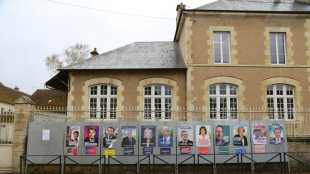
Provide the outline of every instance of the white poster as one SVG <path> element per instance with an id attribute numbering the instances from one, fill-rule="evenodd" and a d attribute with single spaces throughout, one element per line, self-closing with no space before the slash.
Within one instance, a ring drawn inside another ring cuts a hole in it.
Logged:
<path id="1" fill-rule="evenodd" d="M 50 139 L 50 130 L 42 130 L 42 141 L 49 141 Z"/>

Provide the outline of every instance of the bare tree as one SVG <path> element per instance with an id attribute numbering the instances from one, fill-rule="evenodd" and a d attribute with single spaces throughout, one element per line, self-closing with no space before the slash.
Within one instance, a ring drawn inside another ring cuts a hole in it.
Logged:
<path id="1" fill-rule="evenodd" d="M 62 67 L 76 63 L 78 63 L 86 59 L 89 55 L 90 50 L 88 45 L 86 44 L 76 43 L 78 44 L 76 44 L 65 49 L 64 50 L 62 53 L 57 54 L 53 54 L 50 56 L 46 57 L 45 61 L 46 65 L 47 68 L 51 75 L 53 75 L 57 73 L 57 69 L 62 68 Z"/>

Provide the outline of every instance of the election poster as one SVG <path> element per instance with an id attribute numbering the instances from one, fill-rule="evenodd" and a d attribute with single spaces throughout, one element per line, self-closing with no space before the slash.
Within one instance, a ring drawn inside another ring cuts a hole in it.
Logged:
<path id="1" fill-rule="evenodd" d="M 266 133 L 266 129 L 265 124 L 261 123 L 257 123 L 252 125 L 252 134 L 253 144 L 267 144 Z"/>
<path id="2" fill-rule="evenodd" d="M 103 147 L 109 148 L 113 148 L 113 147 L 117 140 L 118 132 L 118 128 L 113 126 L 108 126 L 104 127 L 103 125 L 103 132 L 102 136 L 103 140 Z"/>
<path id="3" fill-rule="evenodd" d="M 196 128 L 196 145 L 199 147 L 206 147 L 211 146 L 211 129 L 209 125 L 197 125 Z"/>
<path id="4" fill-rule="evenodd" d="M 178 128 L 178 145 L 181 146 L 193 146 L 193 126 L 191 125 L 179 125 Z"/>
<path id="5" fill-rule="evenodd" d="M 87 125 L 84 128 L 84 146 L 87 147 L 97 147 L 98 145 L 99 126 Z"/>
<path id="6" fill-rule="evenodd" d="M 78 147 L 79 143 L 80 135 L 80 127 L 78 126 L 67 126 L 66 142 L 66 147 Z"/>
<path id="7" fill-rule="evenodd" d="M 247 129 L 247 125 L 234 125 L 233 128 L 233 136 L 234 134 L 233 142 L 234 146 L 248 146 L 248 138 L 247 140 L 248 134 Z"/>

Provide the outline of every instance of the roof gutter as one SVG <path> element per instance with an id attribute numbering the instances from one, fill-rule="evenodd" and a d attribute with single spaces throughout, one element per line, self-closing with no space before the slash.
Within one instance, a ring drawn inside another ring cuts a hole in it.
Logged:
<path id="1" fill-rule="evenodd" d="M 189 12 L 224 12 L 241 13 L 264 13 L 281 14 L 310 14 L 310 11 L 251 11 L 233 10 L 202 10 L 196 9 L 186 10 L 182 9 L 180 13 L 180 15 L 177 26 L 173 41 L 176 42 L 177 35 L 179 31 L 181 20 L 183 16 L 183 13 L 184 11 Z"/>
<path id="2" fill-rule="evenodd" d="M 176 39 L 178 31 L 180 26 L 181 20 L 183 16 L 183 11 L 184 11 L 182 8 L 181 10 L 178 22 L 175 34 L 174 39 L 173 41 L 176 42 Z"/>
<path id="3" fill-rule="evenodd" d="M 55 76 L 47 82 L 45 83 L 45 87 L 52 90 L 58 91 L 63 93 L 67 93 L 66 94 L 70 91 L 70 77 L 68 75 L 65 70 L 59 70 L 62 71 L 65 76 L 66 74 L 66 76 L 68 80 L 68 84 L 67 84 L 62 80 L 60 78 L 56 77 L 57 75 Z M 48 82 L 54 79 L 55 78 L 57 78 L 57 80 L 61 81 L 59 82 L 67 86 L 67 91 L 61 90 L 56 88 L 50 87 L 52 86 L 47 85 Z"/>

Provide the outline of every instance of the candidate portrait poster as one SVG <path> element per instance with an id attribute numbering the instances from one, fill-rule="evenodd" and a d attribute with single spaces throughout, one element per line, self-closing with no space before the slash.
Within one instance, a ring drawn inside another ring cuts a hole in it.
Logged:
<path id="1" fill-rule="evenodd" d="M 201 147 L 206 147 L 211 146 L 211 127 L 208 125 L 196 125 L 196 146 Z"/>
<path id="2" fill-rule="evenodd" d="M 153 126 L 148 125 L 144 126 L 141 126 L 141 146 L 146 147 L 155 147 L 156 137 L 156 126 Z"/>
<path id="3" fill-rule="evenodd" d="M 67 126 L 66 142 L 66 147 L 78 147 L 79 143 L 80 135 L 80 127 L 78 126 Z"/>
<path id="4" fill-rule="evenodd" d="M 132 147 L 136 144 L 137 140 L 137 135 L 136 126 L 122 126 L 121 130 L 122 136 L 122 147 Z"/>
<path id="5" fill-rule="evenodd" d="M 118 132 L 118 128 L 114 126 L 103 126 L 103 132 L 102 136 L 103 140 L 103 147 L 109 148 L 113 148 L 114 147 L 117 140 Z"/>
<path id="6" fill-rule="evenodd" d="M 233 145 L 236 146 L 248 146 L 248 129 L 247 125 L 234 125 L 233 128 L 233 137 L 234 135 L 233 141 Z"/>
<path id="7" fill-rule="evenodd" d="M 216 146 L 228 146 L 230 142 L 230 126 L 228 125 L 217 125 L 215 128 L 215 132 Z M 220 148 L 219 151 L 223 151 L 222 150 L 225 149 L 224 152 L 225 150 L 226 152 L 226 148 Z"/>
<path id="8" fill-rule="evenodd" d="M 191 125 L 179 125 L 178 128 L 178 145 L 181 146 L 193 146 L 194 142 L 193 144 L 193 126 Z"/>
<path id="9" fill-rule="evenodd" d="M 267 144 L 266 133 L 266 129 L 265 124 L 261 123 L 257 123 L 252 125 L 252 134 L 253 144 Z"/>
<path id="10" fill-rule="evenodd" d="M 97 147 L 99 143 L 98 142 L 99 130 L 99 126 L 87 125 L 84 128 L 84 146 L 87 147 Z"/>
<path id="11" fill-rule="evenodd" d="M 283 129 L 284 128 L 280 125 L 275 123 L 276 124 L 271 124 L 269 127 L 269 140 L 270 144 L 280 144 L 284 142 Z"/>
<path id="12" fill-rule="evenodd" d="M 169 126 L 163 125 L 165 126 L 159 126 L 158 137 L 158 146 L 161 147 L 173 147 L 173 131 L 171 127 Z"/>

